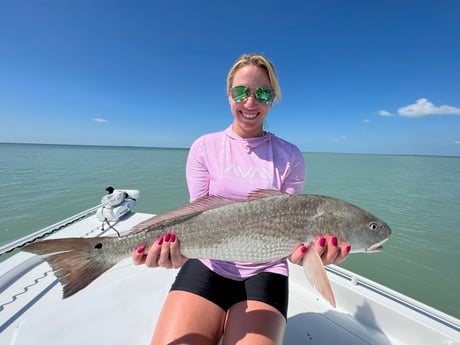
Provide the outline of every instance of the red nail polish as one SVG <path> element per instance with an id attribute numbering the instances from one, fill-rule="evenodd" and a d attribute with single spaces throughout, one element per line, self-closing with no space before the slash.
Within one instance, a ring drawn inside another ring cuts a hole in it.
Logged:
<path id="1" fill-rule="evenodd" d="M 348 245 L 346 248 L 347 253 L 349 253 L 351 249 L 351 245 Z"/>
<path id="2" fill-rule="evenodd" d="M 136 249 L 137 253 L 142 254 L 144 252 L 145 248 L 145 247 L 146 246 L 142 245 L 140 246 Z"/>
<path id="3" fill-rule="evenodd" d="M 331 243 L 332 241 L 333 246 L 337 246 L 338 245 L 338 241 L 337 237 L 333 236 L 335 237 L 332 237 Z"/>
<path id="4" fill-rule="evenodd" d="M 321 239 L 320 237 L 319 243 L 321 247 L 324 247 L 326 243 L 326 238 L 322 237 Z"/>
<path id="5" fill-rule="evenodd" d="M 164 237 L 164 241 L 167 242 L 171 241 L 170 240 L 171 234 L 170 233 L 166 233 Z"/>
<path id="6" fill-rule="evenodd" d="M 162 245 L 163 241 L 163 237 L 160 237 L 157 242 L 158 245 Z"/>
<path id="7" fill-rule="evenodd" d="M 170 242 L 173 243 L 174 243 L 176 239 L 176 235 L 175 234 L 171 234 Z"/>
<path id="8" fill-rule="evenodd" d="M 305 246 L 302 246 L 301 248 L 301 252 L 304 253 L 309 249 Z"/>

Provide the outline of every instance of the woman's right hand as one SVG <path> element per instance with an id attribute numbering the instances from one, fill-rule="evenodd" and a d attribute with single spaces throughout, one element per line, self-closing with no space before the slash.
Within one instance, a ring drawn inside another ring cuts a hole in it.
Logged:
<path id="1" fill-rule="evenodd" d="M 188 259 L 188 258 L 180 254 L 179 246 L 179 242 L 176 235 L 168 233 L 161 237 L 153 243 L 146 253 L 147 248 L 143 245 L 132 252 L 132 259 L 135 265 L 139 265 L 144 264 L 149 267 L 180 268 Z"/>
<path id="2" fill-rule="evenodd" d="M 314 243 L 308 248 L 304 245 L 300 245 L 289 257 L 289 259 L 292 263 L 297 264 L 302 266 L 304 254 L 309 250 L 315 250 L 318 254 L 322 261 L 324 265 L 333 264 L 338 264 L 345 260 L 352 247 L 345 242 L 338 243 L 337 237 L 332 235 L 327 235 L 325 236 L 318 236 Z"/>

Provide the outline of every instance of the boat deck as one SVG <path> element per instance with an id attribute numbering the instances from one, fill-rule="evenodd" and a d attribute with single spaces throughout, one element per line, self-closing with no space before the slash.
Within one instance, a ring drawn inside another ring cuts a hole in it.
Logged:
<path id="1" fill-rule="evenodd" d="M 129 258 L 122 261 L 95 281 L 91 285 L 68 299 L 63 300 L 61 286 L 48 265 L 37 256 L 29 253 L 20 252 L 0 264 L 0 343 L 17 345 L 124 344 L 148 344 L 163 301 L 176 274 L 176 270 L 152 269 L 141 266 L 134 266 Z M 460 344 L 460 321 L 448 315 L 348 271 L 332 265 L 327 269 L 338 307 L 333 310 L 308 283 L 300 266 L 290 265 L 290 295 L 287 327 L 284 344 L 371 344 L 375 345 L 406 344 Z M 72 237 L 114 235 L 113 230 L 104 230 L 94 215 L 71 225 L 50 237 Z M 134 225 L 148 218 L 150 214 L 134 213 L 113 226 L 119 231 L 126 232 Z"/>

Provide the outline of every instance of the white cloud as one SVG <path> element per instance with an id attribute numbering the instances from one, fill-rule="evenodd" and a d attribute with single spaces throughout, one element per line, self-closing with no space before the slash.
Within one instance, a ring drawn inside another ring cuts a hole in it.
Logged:
<path id="1" fill-rule="evenodd" d="M 460 140 L 456 140 L 452 142 L 455 144 L 460 144 Z"/>
<path id="2" fill-rule="evenodd" d="M 411 117 L 420 117 L 436 115 L 460 115 L 460 108 L 452 106 L 446 105 L 436 106 L 424 98 L 422 98 L 417 100 L 415 104 L 412 104 L 398 109 L 398 114 L 402 116 Z"/>
<path id="3" fill-rule="evenodd" d="M 338 138 L 333 138 L 332 141 L 337 142 L 337 141 L 346 140 L 347 137 L 345 136 L 341 136 Z"/>
<path id="4" fill-rule="evenodd" d="M 108 120 L 101 118 L 92 118 L 91 121 L 100 123 L 104 123 L 108 122 Z"/>
<path id="5" fill-rule="evenodd" d="M 385 110 L 380 110 L 376 112 L 378 113 L 377 114 L 381 116 L 392 116 L 392 113 Z"/>
<path id="6" fill-rule="evenodd" d="M 371 121 L 368 119 L 363 119 L 362 122 L 364 124 L 369 124 Z"/>

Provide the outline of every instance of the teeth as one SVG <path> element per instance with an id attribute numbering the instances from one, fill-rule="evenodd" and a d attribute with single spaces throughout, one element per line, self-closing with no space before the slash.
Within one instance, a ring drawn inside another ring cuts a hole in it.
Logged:
<path id="1" fill-rule="evenodd" d="M 257 115 L 258 114 L 246 113 L 242 113 L 243 117 L 250 119 L 252 119 L 256 117 Z"/>

